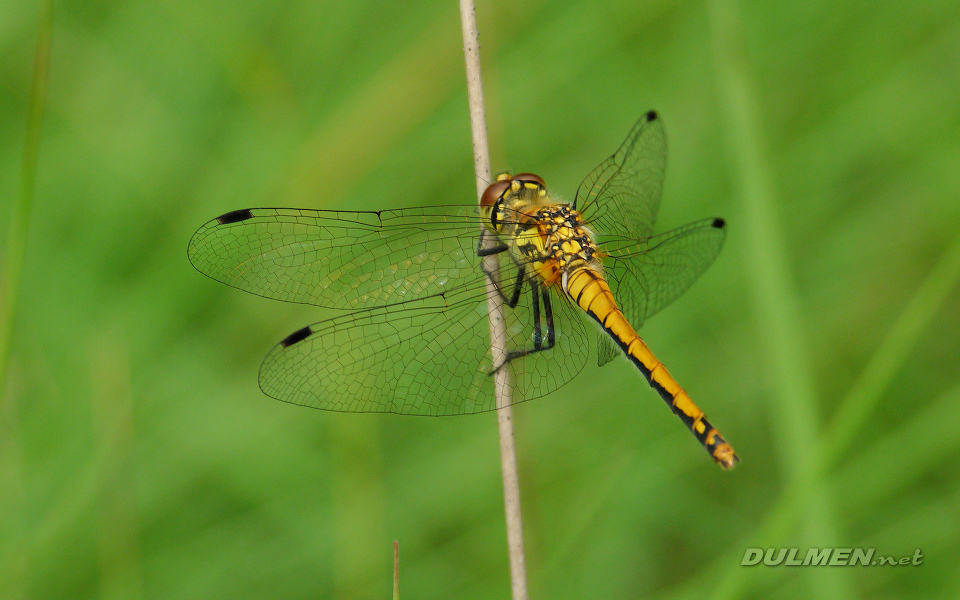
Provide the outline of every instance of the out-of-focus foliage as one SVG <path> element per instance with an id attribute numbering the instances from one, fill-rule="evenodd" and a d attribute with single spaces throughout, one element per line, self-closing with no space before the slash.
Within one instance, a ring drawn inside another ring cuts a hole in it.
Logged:
<path id="1" fill-rule="evenodd" d="M 643 327 L 648 343 L 732 442 L 744 461 L 733 473 L 722 473 L 625 361 L 587 370 L 561 392 L 515 409 L 531 597 L 535 598 L 738 597 L 957 597 L 960 549 L 960 296 L 948 254 L 960 229 L 960 6 L 956 1 L 884 2 L 481 2 L 478 6 L 493 168 L 534 171 L 568 199 L 581 178 L 615 148 L 638 115 L 655 107 L 667 126 L 670 154 L 659 230 L 715 214 L 729 220 L 728 242 L 719 260 L 688 294 Z M 0 418 L 0 596 L 7 598 L 385 598 L 391 591 L 391 541 L 400 540 L 403 598 L 507 598 L 509 585 L 495 416 L 436 419 L 323 413 L 277 403 L 260 394 L 255 378 L 261 357 L 283 336 L 330 313 L 253 297 L 201 277 L 185 259 L 186 242 L 199 224 L 230 209 L 253 206 L 365 209 L 473 201 L 475 195 L 458 13 L 455 2 L 63 2 L 55 4 L 49 91 L 10 367 Z M 35 2 L 15 0 L 0 5 L 0 235 L 6 236 L 12 199 L 17 198 L 39 9 Z M 745 547 L 875 547 L 879 555 L 926 555 L 922 567 L 784 568 L 738 566 Z M 863 408 L 849 442 L 824 450 L 827 466 L 807 487 L 796 483 L 837 417 Z"/>

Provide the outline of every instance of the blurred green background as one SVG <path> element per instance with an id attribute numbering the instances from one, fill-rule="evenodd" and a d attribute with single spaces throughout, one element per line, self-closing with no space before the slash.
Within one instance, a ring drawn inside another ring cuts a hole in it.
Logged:
<path id="1" fill-rule="evenodd" d="M 254 206 L 368 209 L 473 201 L 475 197 L 458 9 L 455 2 L 56 1 L 47 100 L 37 165 L 35 200 L 28 230 L 9 227 L 18 200 L 41 6 L 35 1 L 0 4 L 0 236 L 27 239 L 0 422 L 0 598 L 388 598 L 392 540 L 400 541 L 402 598 L 506 598 L 510 592 L 495 415 L 436 419 L 323 413 L 270 401 L 256 386 L 258 363 L 279 338 L 330 313 L 257 298 L 211 281 L 193 270 L 184 255 L 188 238 L 204 221 L 231 209 Z M 478 8 L 493 168 L 539 172 L 561 196 L 571 197 L 579 180 L 615 149 L 640 113 L 655 107 L 666 123 L 670 152 L 659 231 L 714 214 L 729 220 L 728 243 L 716 264 L 686 295 L 643 327 L 644 338 L 737 449 L 744 462 L 732 473 L 722 473 L 625 361 L 587 371 L 556 394 L 515 408 L 531 598 L 955 598 L 960 596 L 960 240 L 960 2 L 795 2 L 480 2 Z M 744 549 L 750 547 L 871 547 L 884 556 L 925 555 L 922 567 L 740 567 Z"/>

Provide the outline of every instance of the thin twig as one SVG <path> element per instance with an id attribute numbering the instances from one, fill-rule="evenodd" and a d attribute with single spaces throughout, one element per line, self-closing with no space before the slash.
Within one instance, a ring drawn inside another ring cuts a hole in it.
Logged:
<path id="1" fill-rule="evenodd" d="M 395 540 L 393 546 L 393 600 L 399 600 L 399 554 L 398 541 Z"/>
<path id="2" fill-rule="evenodd" d="M 507 534 L 510 563 L 512 596 L 514 600 L 527 600 L 527 591 L 519 487 L 513 431 L 511 404 L 511 386 L 508 368 L 501 368 L 495 372 L 495 390 L 497 406 Z M 490 179 L 490 166 L 485 119 L 479 55 L 478 33 L 473 0 L 460 0 L 460 6 L 475 166 L 478 200 Z M 487 280 L 487 289 L 493 365 L 502 365 L 506 359 L 506 349 L 504 343 L 506 337 L 502 304 L 492 279 Z M 497 277 L 497 258 L 493 255 L 485 257 L 485 271 Z"/>

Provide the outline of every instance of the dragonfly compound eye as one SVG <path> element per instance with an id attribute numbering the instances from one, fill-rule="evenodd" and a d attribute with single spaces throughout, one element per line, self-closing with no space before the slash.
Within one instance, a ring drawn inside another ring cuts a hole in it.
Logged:
<path id="1" fill-rule="evenodd" d="M 522 173 L 514 176 L 513 179 L 525 184 L 530 183 L 535 184 L 541 187 L 546 187 L 543 179 L 537 175 L 532 173 Z"/>
<path id="2" fill-rule="evenodd" d="M 503 195 L 510 186 L 511 184 L 509 179 L 497 181 L 489 185 L 481 196 L 480 205 L 484 207 L 492 207 Z"/>
<path id="3" fill-rule="evenodd" d="M 544 180 L 537 175 L 530 173 L 522 173 L 513 177 L 515 191 L 519 191 L 521 187 L 525 189 L 532 190 L 541 198 L 546 197 L 547 192 Z"/>

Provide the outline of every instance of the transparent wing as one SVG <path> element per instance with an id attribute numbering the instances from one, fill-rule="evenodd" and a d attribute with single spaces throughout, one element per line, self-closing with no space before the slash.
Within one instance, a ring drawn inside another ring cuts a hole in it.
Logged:
<path id="1" fill-rule="evenodd" d="M 360 212 L 266 208 L 244 209 L 230 212 L 208 222 L 195 233 L 188 246 L 189 260 L 201 272 L 216 280 L 257 295 L 284 301 L 342 309 L 360 309 L 429 296 L 483 279 L 476 251 L 481 228 L 480 214 L 475 206 L 422 207 L 378 212 Z"/>
<path id="2" fill-rule="evenodd" d="M 606 256 L 603 261 L 606 278 L 622 311 L 633 327 L 639 329 L 648 318 L 675 300 L 687 290 L 718 256 L 725 238 L 725 223 L 721 218 L 701 220 L 643 240 L 610 239 L 599 246 Z M 598 363 L 602 366 L 621 353 L 605 335 L 600 335 Z"/>
<path id="3" fill-rule="evenodd" d="M 431 416 L 465 414 L 493 410 L 495 406 L 486 295 L 482 285 L 466 287 L 389 306 L 363 310 L 315 324 L 293 333 L 270 352 L 261 366 L 259 381 L 262 391 L 278 400 L 320 409 L 351 412 L 384 412 Z M 576 308 L 555 294 L 552 298 L 555 344 L 552 349 L 516 358 L 507 364 L 513 380 L 511 404 L 549 394 L 581 372 L 588 353 L 587 336 Z M 504 308 L 508 350 L 526 349 L 533 344 L 533 303 L 526 289 L 515 309 Z"/>
<path id="4" fill-rule="evenodd" d="M 644 239 L 652 233 L 661 199 L 666 161 L 666 145 L 664 131 L 660 120 L 654 111 L 650 111 L 638 120 L 616 153 L 602 163 L 588 175 L 578 188 L 575 205 L 584 217 L 585 221 L 591 224 L 600 241 L 607 237 L 617 237 L 635 239 Z"/>

